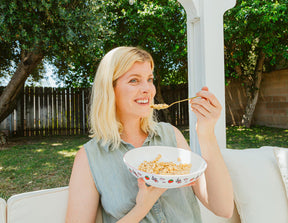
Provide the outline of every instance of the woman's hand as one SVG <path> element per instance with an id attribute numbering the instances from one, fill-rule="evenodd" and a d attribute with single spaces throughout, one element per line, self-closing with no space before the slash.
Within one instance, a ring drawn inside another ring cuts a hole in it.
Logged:
<path id="1" fill-rule="evenodd" d="M 136 199 L 136 205 L 145 209 L 149 212 L 152 207 L 159 198 L 167 189 L 165 188 L 159 188 L 151 186 L 147 186 L 145 182 L 142 178 L 138 178 L 138 184 L 139 190 Z"/>
<path id="2" fill-rule="evenodd" d="M 197 180 L 190 183 L 182 186 L 178 188 L 186 187 L 190 187 L 195 185 L 198 179 Z"/>
<path id="3" fill-rule="evenodd" d="M 208 91 L 208 87 L 204 87 L 195 95 L 199 97 L 190 101 L 192 110 L 195 114 L 197 118 L 197 124 L 196 128 L 202 156 L 207 161 L 207 168 L 204 175 L 201 176 L 193 187 L 194 193 L 202 203 L 205 206 L 214 213 L 219 216 L 226 217 L 231 217 L 233 212 L 234 203 L 233 198 L 233 191 L 232 182 L 218 145 L 214 130 L 216 123 L 220 116 L 222 107 L 221 106 L 215 95 Z"/>
<path id="4" fill-rule="evenodd" d="M 116 222 L 119 223 L 134 222 L 136 223 L 141 221 L 148 213 L 155 203 L 159 198 L 167 189 L 159 188 L 151 186 L 147 186 L 142 178 L 138 178 L 138 184 L 139 190 L 136 199 L 136 205 L 130 211 L 130 212 L 118 221 Z"/>
<path id="5" fill-rule="evenodd" d="M 197 118 L 197 124 L 196 129 L 198 133 L 198 134 L 202 134 L 213 133 L 214 135 L 214 128 L 219 118 L 221 113 L 222 107 L 215 95 L 210 92 L 209 93 L 208 87 L 203 87 L 201 91 L 200 91 L 196 94 L 197 98 L 191 100 L 190 102 L 192 111 L 194 112 Z"/>

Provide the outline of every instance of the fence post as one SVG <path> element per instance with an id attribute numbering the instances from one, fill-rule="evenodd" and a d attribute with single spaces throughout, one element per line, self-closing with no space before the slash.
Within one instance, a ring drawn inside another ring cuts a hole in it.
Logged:
<path id="1" fill-rule="evenodd" d="M 86 124 L 85 119 L 85 100 L 84 93 L 84 89 L 81 89 L 82 97 L 82 122 L 83 134 L 85 134 L 85 122 Z"/>
<path id="2" fill-rule="evenodd" d="M 24 136 L 24 87 L 23 85 L 20 95 L 18 102 L 17 100 L 16 115 L 16 136 Z"/>

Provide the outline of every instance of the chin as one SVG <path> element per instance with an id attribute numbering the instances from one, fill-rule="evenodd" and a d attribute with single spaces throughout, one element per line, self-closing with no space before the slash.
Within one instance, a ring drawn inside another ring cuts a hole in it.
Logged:
<path id="1" fill-rule="evenodd" d="M 145 118 L 147 118 L 148 117 L 150 113 L 140 113 L 142 114 L 138 113 L 137 116 L 142 119 Z"/>

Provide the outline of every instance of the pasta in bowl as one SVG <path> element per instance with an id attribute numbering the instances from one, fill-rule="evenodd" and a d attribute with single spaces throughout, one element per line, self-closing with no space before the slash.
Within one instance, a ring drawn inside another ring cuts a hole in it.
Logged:
<path id="1" fill-rule="evenodd" d="M 197 154 L 191 151 L 179 148 L 174 147 L 162 146 L 149 146 L 145 147 L 141 147 L 133 149 L 125 153 L 123 160 L 126 165 L 128 169 L 135 177 L 139 178 L 143 178 L 147 184 L 153 186 L 163 188 L 175 188 L 183 186 L 193 182 L 206 170 L 207 164 L 203 158 Z"/>

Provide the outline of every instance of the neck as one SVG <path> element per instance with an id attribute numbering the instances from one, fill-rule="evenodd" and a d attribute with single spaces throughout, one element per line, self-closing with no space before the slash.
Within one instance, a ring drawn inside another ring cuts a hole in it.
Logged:
<path id="1" fill-rule="evenodd" d="M 123 127 L 123 130 L 121 134 L 121 139 L 128 143 L 132 144 L 135 148 L 142 146 L 144 142 L 147 137 L 147 134 L 142 131 L 140 127 L 140 119 L 136 121 L 129 120 L 129 122 L 124 122 L 122 123 Z"/>

